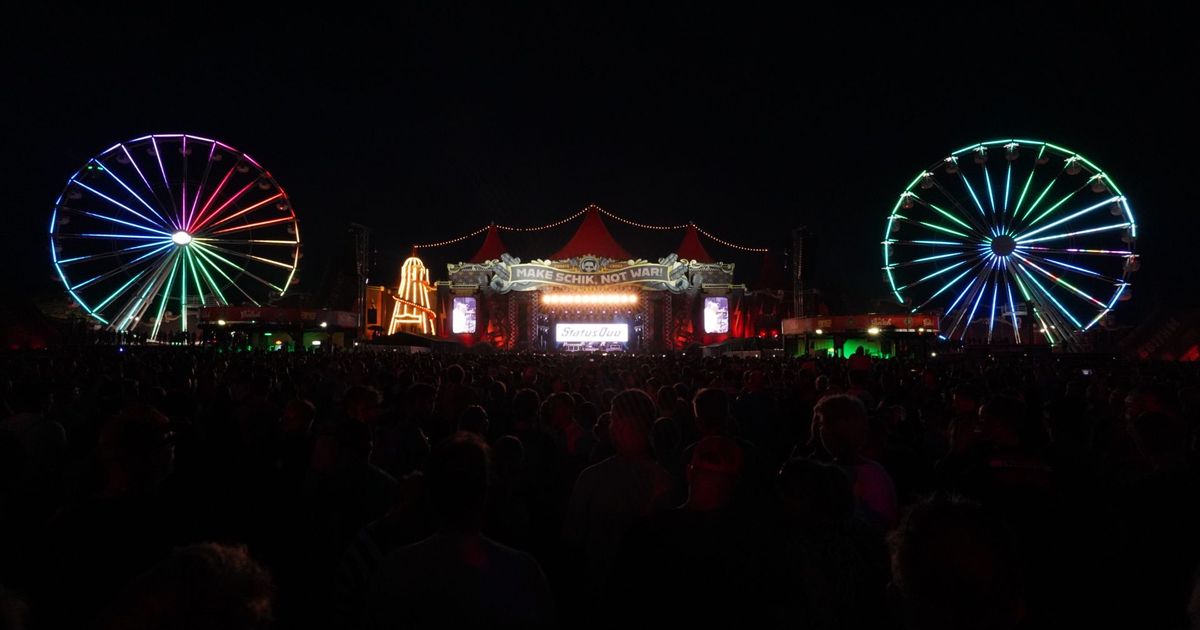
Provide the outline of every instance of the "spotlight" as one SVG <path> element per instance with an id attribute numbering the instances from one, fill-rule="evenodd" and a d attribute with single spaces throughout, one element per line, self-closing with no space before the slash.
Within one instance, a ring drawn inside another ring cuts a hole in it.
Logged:
<path id="1" fill-rule="evenodd" d="M 326 328 L 328 327 L 328 323 L 324 321 L 323 320 L 320 324 L 321 329 L 322 328 Z"/>
<path id="2" fill-rule="evenodd" d="M 824 331 L 822 329 L 818 328 L 814 330 L 814 333 L 817 335 L 823 335 Z"/>
<path id="3" fill-rule="evenodd" d="M 225 326 L 227 322 L 226 321 L 222 319 L 218 319 L 216 323 L 220 326 Z"/>
<path id="4" fill-rule="evenodd" d="M 870 327 L 867 331 L 869 335 L 875 336 L 880 334 L 880 329 L 877 327 Z"/>

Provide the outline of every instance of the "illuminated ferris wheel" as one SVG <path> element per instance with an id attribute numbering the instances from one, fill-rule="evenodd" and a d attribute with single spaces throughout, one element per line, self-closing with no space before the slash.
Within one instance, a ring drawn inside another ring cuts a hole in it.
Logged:
<path id="1" fill-rule="evenodd" d="M 285 293 L 293 281 L 300 256 L 300 240 L 296 216 L 286 193 L 270 173 L 249 156 L 219 141 L 188 135 L 168 134 L 147 136 L 114 145 L 86 162 L 70 179 L 55 205 L 50 224 L 51 253 L 56 272 L 74 301 L 96 321 L 113 332 L 142 331 L 155 340 L 161 332 L 189 329 L 188 310 L 200 306 L 255 304 Z"/>
<path id="2" fill-rule="evenodd" d="M 995 343 L 1023 343 L 1021 319 L 1032 317 L 1032 330 L 1051 344 L 1075 345 L 1083 332 L 1102 322 L 1129 293 L 1129 277 L 1139 266 L 1135 248 L 1137 228 L 1130 202 L 1104 170 L 1074 151 L 1042 141 L 1010 139 L 977 143 L 958 150 L 918 174 L 900 195 L 887 219 L 883 243 L 884 275 L 896 300 L 912 310 L 941 309 L 941 334 L 949 339 Z"/>

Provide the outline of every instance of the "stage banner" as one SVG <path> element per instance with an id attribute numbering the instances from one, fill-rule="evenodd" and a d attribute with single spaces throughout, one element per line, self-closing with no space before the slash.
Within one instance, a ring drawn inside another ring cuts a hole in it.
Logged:
<path id="1" fill-rule="evenodd" d="M 550 287 L 586 288 L 631 287 L 654 290 L 665 290 L 676 293 L 686 290 L 689 286 L 687 276 L 688 266 L 673 255 L 654 263 L 644 260 L 617 261 L 594 257 L 584 257 L 562 261 L 535 260 L 524 264 L 519 259 L 504 255 L 499 261 L 490 261 L 492 276 L 490 283 L 491 289 L 499 293 L 506 293 L 510 291 L 532 291 Z"/>

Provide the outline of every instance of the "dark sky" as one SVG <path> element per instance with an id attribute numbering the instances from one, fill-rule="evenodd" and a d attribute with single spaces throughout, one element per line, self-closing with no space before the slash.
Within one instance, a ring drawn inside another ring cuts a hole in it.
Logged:
<path id="1" fill-rule="evenodd" d="M 247 5 L 203 13 L 198 2 L 143 15 L 117 15 L 110 5 L 52 9 L 4 20 L 0 119 L 4 132 L 4 280 L 23 295 L 54 291 L 45 235 L 49 212 L 67 177 L 91 156 L 119 141 L 151 133 L 185 132 L 220 139 L 256 157 L 289 192 L 306 238 L 301 288 L 313 290 L 351 220 L 371 226 L 386 278 L 409 243 L 450 238 L 492 220 L 517 225 L 543 224 L 594 203 L 635 220 L 675 223 L 690 220 L 731 241 L 782 248 L 788 228 L 803 224 L 812 229 L 812 282 L 843 308 L 864 308 L 884 291 L 878 243 L 890 205 L 915 173 L 959 146 L 997 137 L 1037 137 L 1076 149 L 1106 168 L 1134 202 L 1142 228 L 1143 269 L 1133 280 L 1137 305 L 1195 298 L 1193 239 L 1200 224 L 1193 206 L 1198 60 L 1186 12 L 1133 2 L 1116 13 L 1090 3 L 1041 3 L 1028 10 L 1006 2 L 969 10 L 942 3 L 880 11 L 860 2 L 836 9 L 797 4 L 795 13 L 604 6 L 597 10 L 442 6 L 340 15 L 332 3 L 317 11 L 284 12 Z M 654 259 L 669 246 L 614 227 L 627 249 Z M 740 280 L 751 282 L 759 260 L 706 242 L 715 256 L 739 263 Z M 564 229 L 519 249 L 525 258 L 549 254 L 571 235 Z M 469 256 L 479 239 L 442 256 Z"/>

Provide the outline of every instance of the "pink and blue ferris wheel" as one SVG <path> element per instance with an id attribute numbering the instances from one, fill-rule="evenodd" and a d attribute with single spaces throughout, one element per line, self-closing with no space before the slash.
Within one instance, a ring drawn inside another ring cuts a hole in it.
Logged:
<path id="1" fill-rule="evenodd" d="M 206 305 L 260 305 L 270 297 L 285 294 L 294 278 L 300 256 L 300 239 L 296 215 L 285 192 L 271 174 L 249 156 L 219 141 L 190 135 L 166 134 L 146 136 L 114 145 L 88 161 L 70 179 L 55 205 L 50 224 L 51 253 L 56 272 L 74 301 L 99 324 L 116 332 L 141 331 L 154 340 L 164 333 L 189 330 L 189 312 Z"/>
<path id="2" fill-rule="evenodd" d="M 959 149 L 918 174 L 899 196 L 887 219 L 883 243 L 884 275 L 895 299 L 913 311 L 941 309 L 941 334 L 948 339 L 992 343 L 1030 343 L 1030 331 L 1052 345 L 1078 346 L 1082 333 L 1102 322 L 1129 293 L 1129 278 L 1139 265 L 1135 249 L 1137 226 L 1129 200 L 1105 171 L 1074 151 L 1038 140 L 1006 139 L 975 144 Z"/>

